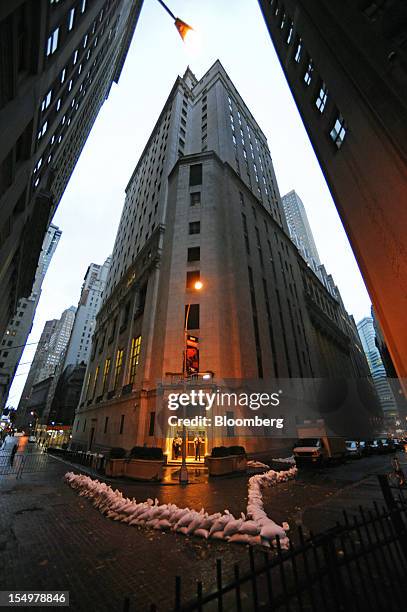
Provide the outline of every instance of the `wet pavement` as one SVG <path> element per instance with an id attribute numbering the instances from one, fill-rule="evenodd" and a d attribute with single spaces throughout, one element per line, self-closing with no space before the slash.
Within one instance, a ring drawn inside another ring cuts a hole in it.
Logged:
<path id="1" fill-rule="evenodd" d="M 235 561 L 246 566 L 248 554 L 246 547 L 132 527 L 107 519 L 62 482 L 66 471 L 81 471 L 51 457 L 46 457 L 46 469 L 41 472 L 23 474 L 19 480 L 12 476 L 0 476 L 0 493 L 2 504 L 0 519 L 0 570 L 2 577 L 2 589 L 49 589 L 70 590 L 73 611 L 121 612 L 124 596 L 132 594 L 137 610 L 147 610 L 153 601 L 163 611 L 170 610 L 173 602 L 175 575 L 183 575 L 183 593 L 187 599 L 194 594 L 196 579 L 202 579 L 206 590 L 214 586 L 216 558 L 223 558 L 226 576 L 231 576 Z M 265 508 L 270 517 L 279 522 L 288 520 L 292 527 L 292 536 L 295 540 L 295 523 L 316 531 L 333 526 L 344 508 L 353 513 L 360 503 L 367 507 L 375 500 L 382 502 L 376 474 L 390 471 L 391 455 L 368 458 L 321 470 L 300 469 L 297 479 L 263 491 Z M 238 476 L 233 478 L 221 478 L 182 486 L 163 486 L 144 483 L 118 483 L 117 488 L 140 501 L 150 497 L 199 510 L 202 506 L 210 512 L 227 509 L 236 514 L 246 509 L 248 476 Z M 404 470 L 407 463 L 403 457 Z"/>

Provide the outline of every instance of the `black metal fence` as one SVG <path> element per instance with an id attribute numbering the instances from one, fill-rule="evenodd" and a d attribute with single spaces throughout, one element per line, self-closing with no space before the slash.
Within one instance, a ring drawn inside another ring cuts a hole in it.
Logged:
<path id="1" fill-rule="evenodd" d="M 93 469 L 103 475 L 105 468 L 105 456 L 101 454 L 89 452 L 78 451 L 49 447 L 47 450 L 48 453 L 76 464 L 88 467 Z"/>
<path id="2" fill-rule="evenodd" d="M 2 452 L 0 455 L 0 475 L 5 476 L 16 476 L 16 478 L 21 478 L 24 473 L 32 473 L 44 470 L 48 467 L 48 460 L 46 454 L 41 452 L 25 453 L 17 453 L 13 456 L 10 452 Z"/>
<path id="3" fill-rule="evenodd" d="M 376 504 L 369 511 L 360 507 L 356 515 L 350 516 L 343 511 L 343 521 L 324 533 L 305 537 L 301 529 L 291 538 L 297 542 L 291 544 L 289 550 L 283 550 L 277 540 L 277 551 L 270 553 L 248 549 L 248 559 L 245 569 L 235 563 L 232 576 L 229 567 L 224 568 L 221 558 L 217 560 L 213 583 L 217 586 L 207 591 L 201 581 L 197 581 L 195 598 L 186 597 L 187 586 L 179 575 L 175 581 L 173 610 L 181 612 L 204 611 L 276 611 L 280 610 L 299 611 L 390 611 L 399 612 L 407 609 L 407 505 L 398 500 L 386 508 Z M 124 612 L 143 610 L 155 611 L 161 609 L 155 605 L 135 607 L 130 597 L 124 601 Z"/>

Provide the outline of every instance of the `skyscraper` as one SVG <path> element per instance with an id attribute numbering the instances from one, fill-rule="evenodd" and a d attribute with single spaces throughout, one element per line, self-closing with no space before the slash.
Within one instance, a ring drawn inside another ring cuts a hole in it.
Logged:
<path id="1" fill-rule="evenodd" d="M 27 341 L 28 336 L 31 330 L 36 310 L 41 293 L 41 286 L 51 260 L 59 241 L 62 232 L 55 225 L 51 224 L 47 231 L 42 247 L 31 295 L 27 298 L 22 298 L 18 301 L 16 313 L 9 323 L 1 343 L 0 352 L 0 410 L 5 406 L 11 385 Z"/>
<path id="2" fill-rule="evenodd" d="M 364 376 L 368 373 L 358 370 L 352 357 L 356 338 L 351 338 L 338 300 L 331 295 L 300 255 L 290 239 L 267 140 L 219 61 L 198 81 L 190 69 L 176 81 L 127 186 L 125 202 L 113 252 L 103 303 L 99 312 L 83 391 L 72 434 L 74 447 L 106 449 L 113 446 L 131 447 L 137 444 L 159 444 L 169 455 L 177 427 L 160 429 L 158 409 L 161 390 L 189 376 L 212 372 L 218 385 L 224 380 Z M 204 439 L 205 451 L 222 442 L 222 434 L 213 428 L 203 429 L 188 429 L 188 453 L 195 435 Z M 246 439 L 246 448 L 256 448 L 267 440 L 257 438 Z"/>
<path id="3" fill-rule="evenodd" d="M 377 391 L 385 419 L 386 423 L 394 426 L 396 418 L 398 414 L 394 396 L 388 381 L 386 371 L 382 361 L 380 353 L 376 345 L 375 338 L 375 332 L 372 317 L 364 317 L 357 325 L 358 332 L 362 343 L 363 349 L 366 355 L 373 381 Z"/>
<path id="4" fill-rule="evenodd" d="M 318 252 L 314 240 L 304 205 L 301 199 L 296 192 L 293 190 L 282 197 L 282 202 L 289 229 L 290 236 L 309 265 L 316 271 L 321 264 Z"/>
<path id="5" fill-rule="evenodd" d="M 321 0 L 259 0 L 266 24 L 286 78 L 323 172 L 362 273 L 399 378 L 407 380 L 407 327 L 405 323 L 407 308 L 407 292 L 399 289 L 407 286 L 407 256 L 406 243 L 407 213 L 405 190 L 407 179 L 407 99 L 404 92 L 407 88 L 407 50 L 405 42 L 407 7 L 405 0 L 378 1 L 366 0 L 360 2 Z"/>
<path id="6" fill-rule="evenodd" d="M 0 90 L 0 283 L 2 289 L 0 299 L 0 337 L 4 333 L 9 320 L 13 317 L 19 299 L 30 295 L 41 249 L 45 234 L 99 111 L 109 94 L 112 83 L 118 81 L 141 9 L 143 0 L 51 0 L 39 2 L 32 0 L 2 0 L 0 7 L 0 34 L 2 41 L 0 52 L 1 77 Z"/>
<path id="7" fill-rule="evenodd" d="M 47 321 L 45 324 L 23 391 L 18 407 L 17 414 L 17 421 L 20 426 L 24 426 L 32 388 L 36 384 L 55 375 L 55 370 L 66 350 L 68 344 L 74 321 L 76 308 L 72 306 L 62 313 L 60 319 Z"/>
<path id="8" fill-rule="evenodd" d="M 91 345 L 91 340 L 95 326 L 96 316 L 100 307 L 110 265 L 111 259 L 109 256 L 102 266 L 97 264 L 91 263 L 87 270 L 82 287 L 81 294 L 76 313 L 71 335 L 65 356 L 63 367 L 70 365 L 76 365 L 82 363 L 87 364 L 89 358 Z"/>

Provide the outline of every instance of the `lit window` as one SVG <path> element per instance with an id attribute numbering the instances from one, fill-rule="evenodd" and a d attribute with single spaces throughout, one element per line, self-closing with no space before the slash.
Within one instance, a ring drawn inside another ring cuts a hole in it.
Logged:
<path id="1" fill-rule="evenodd" d="M 80 64 L 78 70 L 78 75 L 80 75 L 82 71 L 82 64 Z"/>
<path id="2" fill-rule="evenodd" d="M 326 105 L 327 100 L 328 92 L 326 85 L 323 81 L 318 95 L 315 101 L 316 106 L 320 112 L 322 114 L 324 110 Z"/>
<path id="3" fill-rule="evenodd" d="M 75 65 L 77 61 L 78 57 L 78 50 L 75 50 L 73 58 L 73 65 Z"/>
<path id="4" fill-rule="evenodd" d="M 293 28 L 293 24 L 290 25 L 292 26 L 290 26 L 286 40 L 286 43 L 289 44 L 290 44 L 292 38 Z"/>
<path id="5" fill-rule="evenodd" d="M 41 105 L 41 110 L 43 111 L 47 108 L 48 108 L 51 102 L 52 94 L 52 90 L 50 90 L 45 97 Z"/>
<path id="6" fill-rule="evenodd" d="M 118 383 L 120 374 L 121 373 L 123 358 L 123 349 L 118 349 L 117 352 L 116 356 L 115 373 L 114 384 L 114 388 L 116 388 Z"/>
<path id="7" fill-rule="evenodd" d="M 87 0 L 82 0 L 81 7 L 81 13 L 84 13 L 86 9 Z"/>
<path id="8" fill-rule="evenodd" d="M 314 69 L 313 63 L 312 59 L 310 59 L 305 73 L 304 76 L 304 81 L 308 87 L 311 82 L 312 76 Z"/>
<path id="9" fill-rule="evenodd" d="M 73 83 L 73 82 L 72 78 L 69 82 L 68 89 L 68 91 L 71 91 Z"/>
<path id="10" fill-rule="evenodd" d="M 298 42 L 294 58 L 296 63 L 299 63 L 301 58 L 302 46 L 302 42 L 301 37 Z"/>
<path id="11" fill-rule="evenodd" d="M 111 359 L 109 358 L 107 358 L 105 362 L 103 374 L 102 389 L 102 393 L 104 393 L 106 389 L 107 381 L 110 369 Z"/>
<path id="12" fill-rule="evenodd" d="M 59 32 L 59 27 L 54 30 L 54 32 L 48 37 L 47 41 L 46 54 L 47 56 L 51 55 L 56 51 L 58 46 Z"/>
<path id="13" fill-rule="evenodd" d="M 56 105 L 56 111 L 58 112 L 60 110 L 61 104 L 61 98 L 59 98 Z"/>
<path id="14" fill-rule="evenodd" d="M 66 69 L 64 68 L 61 73 L 61 84 L 64 83 L 66 74 Z"/>
<path id="15" fill-rule="evenodd" d="M 87 45 L 88 39 L 88 34 L 86 34 L 83 41 L 83 47 L 84 49 Z"/>
<path id="16" fill-rule="evenodd" d="M 68 18 L 68 31 L 71 31 L 74 25 L 75 13 L 75 8 L 73 8 L 69 11 Z"/>
<path id="17" fill-rule="evenodd" d="M 136 336 L 138 337 L 132 339 L 131 349 L 130 354 L 130 366 L 129 379 L 129 383 L 133 384 L 134 382 L 137 370 L 137 365 L 138 367 L 140 361 L 141 343 L 142 339 L 141 336 Z"/>
<path id="18" fill-rule="evenodd" d="M 342 115 L 339 114 L 335 121 L 333 128 L 330 132 L 330 136 L 333 141 L 339 150 L 344 140 L 347 131 L 347 127 Z"/>
<path id="19" fill-rule="evenodd" d="M 46 121 L 42 126 L 38 133 L 38 134 L 37 138 L 40 139 L 42 138 L 46 131 L 48 126 L 48 122 Z"/>

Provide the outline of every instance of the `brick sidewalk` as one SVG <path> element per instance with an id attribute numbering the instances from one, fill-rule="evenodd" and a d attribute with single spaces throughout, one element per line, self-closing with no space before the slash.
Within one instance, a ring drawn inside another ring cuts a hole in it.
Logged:
<path id="1" fill-rule="evenodd" d="M 3 504 L 0 519 L 0 572 L 2 576 L 2 589 L 29 589 L 70 590 L 72 611 L 121 612 L 124 597 L 133 593 L 137 611 L 147 610 L 153 601 L 161 611 L 170 610 L 173 601 L 175 575 L 182 574 L 186 599 L 195 594 L 195 583 L 198 578 L 203 581 L 205 590 L 214 586 L 216 558 L 222 558 L 227 574 L 231 577 L 234 563 L 248 564 L 246 547 L 132 527 L 107 519 L 63 483 L 62 478 L 66 471 L 80 472 L 79 466 L 73 467 L 47 456 L 47 471 L 34 474 L 25 474 L 21 480 L 10 477 L 0 478 L 0 493 Z M 367 477 L 370 473 L 386 470 L 385 463 L 378 458 L 365 464 L 357 463 L 321 473 L 301 474 L 297 480 L 264 491 L 265 508 L 271 518 L 279 522 L 286 520 L 294 526 L 296 521 L 317 531 L 333 525 L 343 507 L 356 508 L 359 503 L 368 504 L 380 495 L 374 476 Z M 218 479 L 204 484 L 191 484 L 186 487 L 141 483 L 124 483 L 115 485 L 127 495 L 140 501 L 156 496 L 163 503 L 171 501 L 181 507 L 188 506 L 198 510 L 203 506 L 211 513 L 227 508 L 236 515 L 245 510 L 247 499 L 247 475 L 233 478 Z"/>

